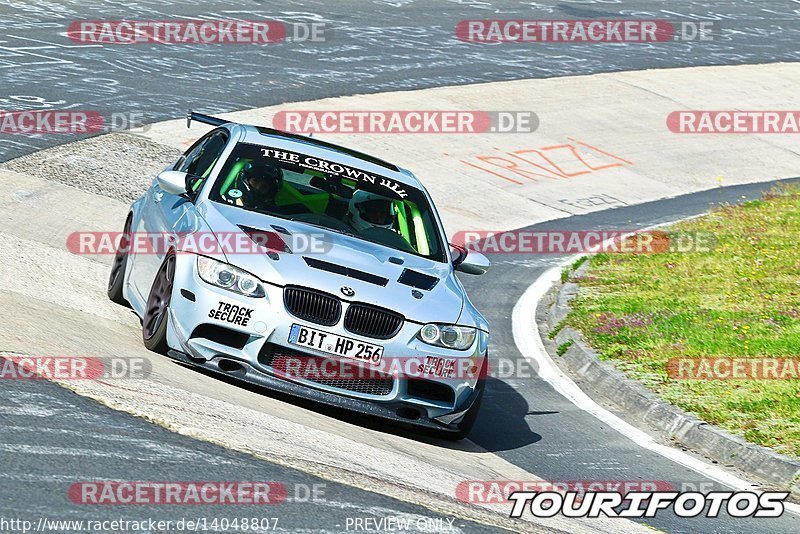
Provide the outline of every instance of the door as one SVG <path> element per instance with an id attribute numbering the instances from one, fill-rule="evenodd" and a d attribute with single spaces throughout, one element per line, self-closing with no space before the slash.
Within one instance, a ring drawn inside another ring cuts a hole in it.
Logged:
<path id="1" fill-rule="evenodd" d="M 147 234 L 151 249 L 137 255 L 133 263 L 135 267 L 130 276 L 142 301 L 146 300 L 158 269 L 171 244 L 175 243 L 177 235 L 193 231 L 197 228 L 197 214 L 192 199 L 192 195 L 175 195 L 162 190 L 156 180 L 146 194 L 136 232 Z M 203 187 L 205 180 L 211 172 L 225 148 L 229 138 L 229 132 L 225 129 L 216 129 L 198 140 L 178 161 L 172 169 L 203 178 L 194 183 L 193 192 Z"/>

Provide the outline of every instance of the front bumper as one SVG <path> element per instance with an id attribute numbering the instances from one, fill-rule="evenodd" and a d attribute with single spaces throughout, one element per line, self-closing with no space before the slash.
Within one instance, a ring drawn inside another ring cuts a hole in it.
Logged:
<path id="1" fill-rule="evenodd" d="M 406 424 L 417 428 L 456 433 L 460 430 L 456 426 L 477 400 L 479 394 L 475 390 L 458 410 L 438 418 L 430 418 L 422 412 L 413 412 L 408 403 L 402 401 L 378 402 L 345 396 L 308 386 L 271 375 L 253 367 L 246 362 L 240 361 L 241 368 L 233 370 L 223 370 L 219 365 L 226 360 L 220 357 L 205 361 L 193 358 L 186 354 L 175 350 L 169 350 L 169 356 L 183 363 L 258 386 L 315 402 L 396 423 Z"/>
<path id="2" fill-rule="evenodd" d="M 384 356 L 405 360 L 425 360 L 428 356 L 458 360 L 457 369 L 482 368 L 488 345 L 488 334 L 480 331 L 470 350 L 457 351 L 426 345 L 416 338 L 421 324 L 406 321 L 397 335 L 387 341 L 356 335 L 346 330 L 341 319 L 334 326 L 324 326 L 292 316 L 283 304 L 283 287 L 266 285 L 266 298 L 247 297 L 207 284 L 198 277 L 194 255 L 185 254 L 178 257 L 167 336 L 171 356 L 184 362 L 251 383 L 315 401 L 382 418 L 440 430 L 453 430 L 475 400 L 479 376 L 461 372 L 455 377 L 445 378 L 433 376 L 394 377 L 390 388 L 384 388 L 378 395 L 373 391 L 356 391 L 346 382 L 326 383 L 295 376 L 287 376 L 271 366 L 264 354 L 275 349 L 291 351 L 319 362 L 336 358 L 314 350 L 288 343 L 291 326 L 297 324 L 384 347 Z M 438 395 L 420 394 L 420 383 L 438 390 Z M 346 360 L 348 366 L 366 367 L 360 362 Z M 240 310 L 233 314 L 218 313 L 220 310 Z"/>

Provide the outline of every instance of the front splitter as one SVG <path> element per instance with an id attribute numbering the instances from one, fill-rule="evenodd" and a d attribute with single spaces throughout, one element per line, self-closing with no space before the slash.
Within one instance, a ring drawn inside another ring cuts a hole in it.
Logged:
<path id="1" fill-rule="evenodd" d="M 429 430 L 437 433 L 456 434 L 460 430 L 454 425 L 445 425 L 427 417 L 411 418 L 398 415 L 398 411 L 410 406 L 401 402 L 382 403 L 372 402 L 340 395 L 320 390 L 267 374 L 254 367 L 248 362 L 227 357 L 200 360 L 180 351 L 169 349 L 168 356 L 189 366 L 204 369 L 225 377 L 289 395 L 298 398 L 346 410 L 354 413 L 376 418 L 408 428 Z M 225 371 L 218 365 L 221 359 L 235 361 L 245 371 Z M 474 402 L 477 395 L 473 394 L 465 405 L 459 409 L 459 413 L 465 412 Z"/>

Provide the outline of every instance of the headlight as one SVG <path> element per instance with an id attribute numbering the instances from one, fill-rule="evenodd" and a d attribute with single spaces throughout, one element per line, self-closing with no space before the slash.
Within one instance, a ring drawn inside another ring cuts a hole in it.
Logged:
<path id="1" fill-rule="evenodd" d="M 472 346 L 477 332 L 475 328 L 450 325 L 443 325 L 432 323 L 424 325 L 418 334 L 418 338 L 427 344 L 458 350 L 465 350 Z"/>
<path id="2" fill-rule="evenodd" d="M 197 264 L 200 278 L 209 284 L 229 290 L 250 297 L 265 297 L 265 291 L 260 281 L 255 277 L 249 273 L 231 265 L 214 260 L 204 256 L 198 256 Z"/>

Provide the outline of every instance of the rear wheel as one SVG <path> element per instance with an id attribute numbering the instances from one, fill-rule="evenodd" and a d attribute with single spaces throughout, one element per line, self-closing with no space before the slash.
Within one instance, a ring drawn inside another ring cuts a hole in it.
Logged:
<path id="1" fill-rule="evenodd" d="M 127 264 L 128 255 L 131 239 L 132 216 L 130 214 L 126 220 L 122 236 L 113 261 L 107 288 L 107 294 L 110 300 L 123 306 L 130 307 L 129 303 L 125 298 L 123 292 L 123 286 Z"/>
<path id="2" fill-rule="evenodd" d="M 142 322 L 143 341 L 146 348 L 157 353 L 166 354 L 168 349 L 167 340 L 167 329 L 169 308 L 171 300 L 176 260 L 174 253 L 169 253 L 165 258 L 154 280 L 147 302 Z"/>

